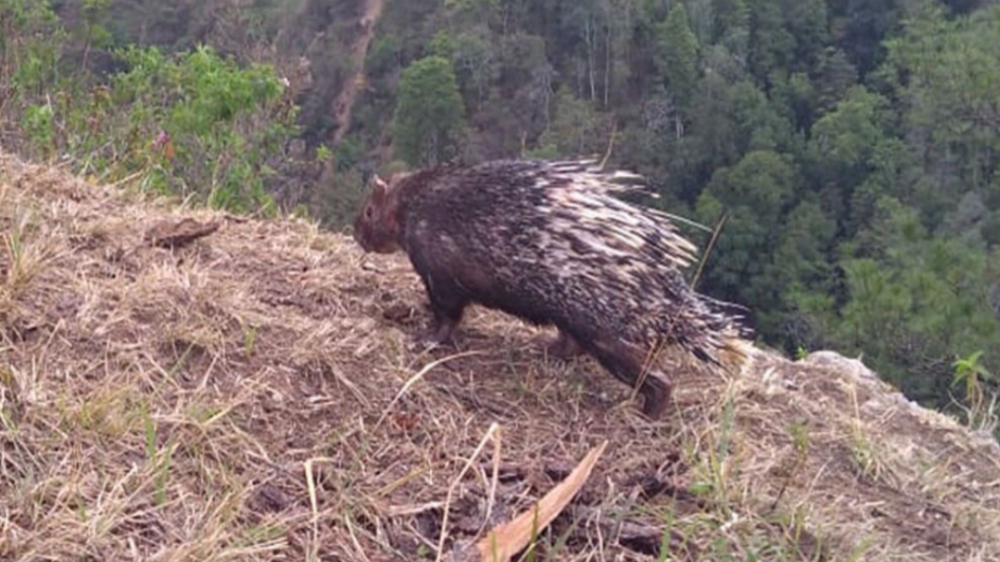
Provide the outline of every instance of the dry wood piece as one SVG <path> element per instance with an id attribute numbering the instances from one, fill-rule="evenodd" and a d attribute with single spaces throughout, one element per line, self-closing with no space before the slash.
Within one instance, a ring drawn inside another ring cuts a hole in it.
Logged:
<path id="1" fill-rule="evenodd" d="M 159 221 L 147 230 L 144 236 L 144 240 L 152 245 L 167 248 L 174 248 L 186 245 L 197 239 L 214 233 L 222 225 L 218 220 L 207 223 L 202 223 L 190 218 L 185 218 L 179 221 L 167 219 Z"/>
<path id="2" fill-rule="evenodd" d="M 531 509 L 522 513 L 513 520 L 492 530 L 476 544 L 474 552 L 463 545 L 452 552 L 452 560 L 465 559 L 487 562 L 508 562 L 514 554 L 527 547 L 532 537 L 536 535 L 561 513 L 587 480 L 594 466 L 609 442 L 605 441 L 589 453 L 565 480 L 556 486 Z"/>

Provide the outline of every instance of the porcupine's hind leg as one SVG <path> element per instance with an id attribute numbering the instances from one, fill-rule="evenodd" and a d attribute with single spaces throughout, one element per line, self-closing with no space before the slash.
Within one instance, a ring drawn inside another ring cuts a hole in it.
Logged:
<path id="1" fill-rule="evenodd" d="M 643 373 L 645 354 L 638 348 L 610 338 L 594 340 L 587 348 L 596 360 L 615 377 L 633 388 Z M 647 417 L 654 420 L 660 417 L 671 395 L 673 385 L 664 373 L 656 369 L 648 369 L 639 390 L 644 397 L 643 412 Z"/>

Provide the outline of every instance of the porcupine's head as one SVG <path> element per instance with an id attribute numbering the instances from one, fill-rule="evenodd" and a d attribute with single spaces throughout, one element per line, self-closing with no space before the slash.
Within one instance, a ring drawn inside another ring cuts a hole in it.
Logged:
<path id="1" fill-rule="evenodd" d="M 387 181 L 376 175 L 373 182 L 373 187 L 366 198 L 353 223 L 353 238 L 365 252 L 392 253 L 401 249 L 402 227 L 399 217 L 399 196 L 396 188 L 399 182 L 404 176 L 393 176 Z"/>

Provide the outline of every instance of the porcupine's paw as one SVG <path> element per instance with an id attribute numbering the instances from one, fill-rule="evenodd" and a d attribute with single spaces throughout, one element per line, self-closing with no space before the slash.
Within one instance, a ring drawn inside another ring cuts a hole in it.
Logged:
<path id="1" fill-rule="evenodd" d="M 420 351 L 428 351 L 440 348 L 449 348 L 454 347 L 454 326 L 450 326 L 446 324 L 431 324 L 419 332 L 414 338 L 411 343 L 411 348 Z"/>
<path id="2" fill-rule="evenodd" d="M 668 377 L 663 373 L 659 371 L 651 371 L 643 383 L 640 391 L 644 397 L 643 414 L 649 419 L 654 421 L 659 419 L 662 415 L 671 396 L 673 386 Z"/>

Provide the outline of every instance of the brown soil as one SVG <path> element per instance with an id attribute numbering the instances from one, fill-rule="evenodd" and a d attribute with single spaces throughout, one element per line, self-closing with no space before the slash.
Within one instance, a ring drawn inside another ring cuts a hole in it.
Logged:
<path id="1" fill-rule="evenodd" d="M 419 283 L 403 256 L 363 256 L 350 240 L 301 221 L 234 220 L 220 213 L 177 209 L 83 182 L 0 153 L 0 560 L 308 560 L 370 561 L 436 559 L 445 506 L 448 512 L 444 554 L 521 512 L 554 486 L 596 445 L 609 442 L 587 483 L 562 515 L 539 535 L 536 560 L 655 560 L 665 544 L 671 560 L 855 560 L 967 561 L 1000 559 L 1000 449 L 992 439 L 911 404 L 858 364 L 828 353 L 795 363 L 760 350 L 740 373 L 712 373 L 666 357 L 677 384 L 674 402 L 661 423 L 643 420 L 627 390 L 586 358 L 567 363 L 546 359 L 532 342 L 538 331 L 500 314 L 473 308 L 461 331 L 457 349 L 416 355 L 406 345 L 427 319 Z M 143 236 L 152 226 L 185 218 L 220 228 L 181 247 L 156 247 Z M 483 441 L 493 423 L 499 424 L 499 438 Z"/>

